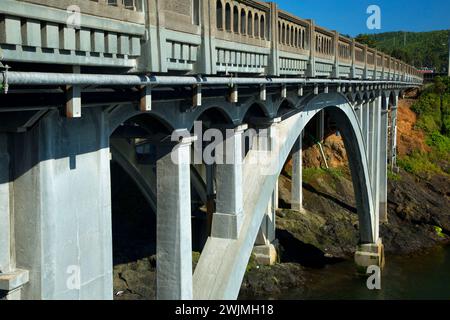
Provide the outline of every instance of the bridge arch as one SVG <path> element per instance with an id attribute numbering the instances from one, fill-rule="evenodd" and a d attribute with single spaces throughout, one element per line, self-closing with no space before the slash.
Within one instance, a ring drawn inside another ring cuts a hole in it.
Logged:
<path id="1" fill-rule="evenodd" d="M 318 95 L 311 99 L 301 111 L 280 123 L 277 130 L 279 134 L 277 140 L 282 142 L 270 155 L 270 162 L 278 164 L 272 174 L 262 175 L 259 168 L 252 167 L 252 184 L 243 186 L 248 198 L 253 200 L 245 202 L 244 206 L 245 218 L 238 240 L 228 240 L 213 238 L 209 238 L 205 246 L 194 274 L 194 299 L 235 299 L 239 292 L 240 285 L 244 275 L 247 262 L 250 256 L 273 189 L 284 164 L 289 156 L 290 152 L 298 138 L 306 126 L 318 112 L 326 109 L 336 121 L 338 127 L 342 134 L 349 158 L 360 224 L 360 243 L 375 243 L 378 239 L 378 230 L 375 226 L 377 220 L 372 199 L 372 192 L 369 177 L 369 168 L 365 151 L 363 136 L 355 113 L 347 98 L 341 94 L 334 93 Z"/>
<path id="2" fill-rule="evenodd" d="M 210 104 L 212 105 L 207 105 L 203 108 L 199 109 L 194 116 L 194 120 L 189 124 L 190 126 L 187 130 L 192 130 L 195 121 L 209 121 L 215 124 L 232 124 L 234 123 L 232 115 L 228 112 L 229 108 L 222 106 L 218 106 L 215 104 Z"/>

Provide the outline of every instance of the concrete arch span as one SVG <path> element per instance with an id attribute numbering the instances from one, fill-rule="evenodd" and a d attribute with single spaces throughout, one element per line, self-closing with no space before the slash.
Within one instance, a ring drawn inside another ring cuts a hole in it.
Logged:
<path id="1" fill-rule="evenodd" d="M 258 150 L 251 150 L 243 161 L 244 221 L 237 240 L 209 237 L 193 276 L 193 289 L 194 299 L 237 299 L 240 287 L 250 255 L 275 184 L 284 164 L 287 159 L 292 148 L 305 127 L 317 113 L 326 108 L 335 119 L 342 134 L 348 154 L 354 185 L 360 224 L 361 243 L 375 243 L 378 239 L 377 214 L 375 213 L 369 175 L 369 167 L 365 150 L 363 136 L 357 117 L 349 101 L 342 95 L 335 93 L 319 95 L 311 99 L 301 111 L 278 124 L 276 138 L 277 143 L 267 159 L 271 164 L 275 164 L 275 170 L 270 174 L 264 171 L 264 166 L 254 166 L 252 160 L 258 156 Z"/>

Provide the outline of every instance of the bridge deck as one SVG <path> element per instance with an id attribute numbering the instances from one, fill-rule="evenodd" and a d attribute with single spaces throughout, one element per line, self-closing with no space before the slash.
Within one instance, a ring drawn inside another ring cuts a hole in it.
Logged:
<path id="1" fill-rule="evenodd" d="M 18 71 L 32 63 L 32 68 L 52 72 L 59 68 L 67 72 L 62 66 L 80 66 L 86 71 L 96 67 L 96 72 L 105 73 L 102 67 L 115 68 L 118 72 L 224 75 L 232 73 L 250 76 L 282 76 L 385 80 L 421 83 L 422 77 L 415 68 L 381 52 L 358 43 L 335 32 L 315 25 L 313 20 L 305 20 L 278 9 L 276 5 L 258 1 L 242 0 L 238 1 L 174 0 L 165 1 L 121 0 L 112 1 L 70 0 L 59 1 L 37 0 L 3 0 L 0 9 L 0 60 Z"/>

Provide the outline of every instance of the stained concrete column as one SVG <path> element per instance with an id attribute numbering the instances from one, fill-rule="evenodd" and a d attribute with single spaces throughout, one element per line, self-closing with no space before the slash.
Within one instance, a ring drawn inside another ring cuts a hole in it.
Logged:
<path id="1" fill-rule="evenodd" d="M 387 222 L 387 187 L 388 181 L 387 177 L 388 171 L 388 156 L 388 129 L 389 123 L 388 118 L 388 110 L 389 98 L 382 98 L 384 106 L 383 110 L 381 110 L 380 118 L 380 140 L 379 167 L 380 171 L 379 176 L 380 180 L 379 181 L 379 206 L 380 222 Z"/>
<path id="2" fill-rule="evenodd" d="M 169 146 L 159 146 L 157 165 L 157 300 L 189 300 L 193 298 L 192 273 L 192 251 L 191 228 L 191 200 L 190 167 L 191 145 L 195 138 L 185 138 L 173 148 Z"/>
<path id="3" fill-rule="evenodd" d="M 226 138 L 223 160 L 223 164 L 216 164 L 216 212 L 213 217 L 212 232 L 213 237 L 229 239 L 237 239 L 243 222 L 243 170 L 242 166 L 243 156 L 242 149 L 243 132 L 248 128 L 245 124 L 234 129 L 233 133 Z"/>
<path id="4" fill-rule="evenodd" d="M 292 184 L 291 191 L 292 195 L 291 204 L 293 210 L 302 211 L 303 209 L 303 204 L 302 181 L 302 133 L 297 140 L 294 146 L 292 156 Z"/>

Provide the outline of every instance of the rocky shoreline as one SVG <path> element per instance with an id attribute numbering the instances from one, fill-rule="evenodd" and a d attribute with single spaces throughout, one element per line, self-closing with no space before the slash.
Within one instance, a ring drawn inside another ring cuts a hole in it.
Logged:
<path id="1" fill-rule="evenodd" d="M 277 214 L 277 237 L 279 241 L 280 263 L 275 266 L 262 266 L 254 267 L 246 274 L 241 290 L 241 298 L 270 298 L 290 289 L 307 288 L 317 275 L 316 270 L 324 268 L 328 265 L 352 260 L 358 239 L 358 222 L 353 199 L 349 177 L 321 173 L 304 187 L 305 212 L 301 213 L 281 208 Z M 450 222 L 448 193 L 450 182 L 447 177 L 435 176 L 429 180 L 421 179 L 401 170 L 394 180 L 389 180 L 388 212 L 389 222 L 381 225 L 380 232 L 385 247 L 386 255 L 417 255 L 440 245 L 450 244 Z M 288 190 L 281 190 L 280 195 L 288 194 Z"/>

